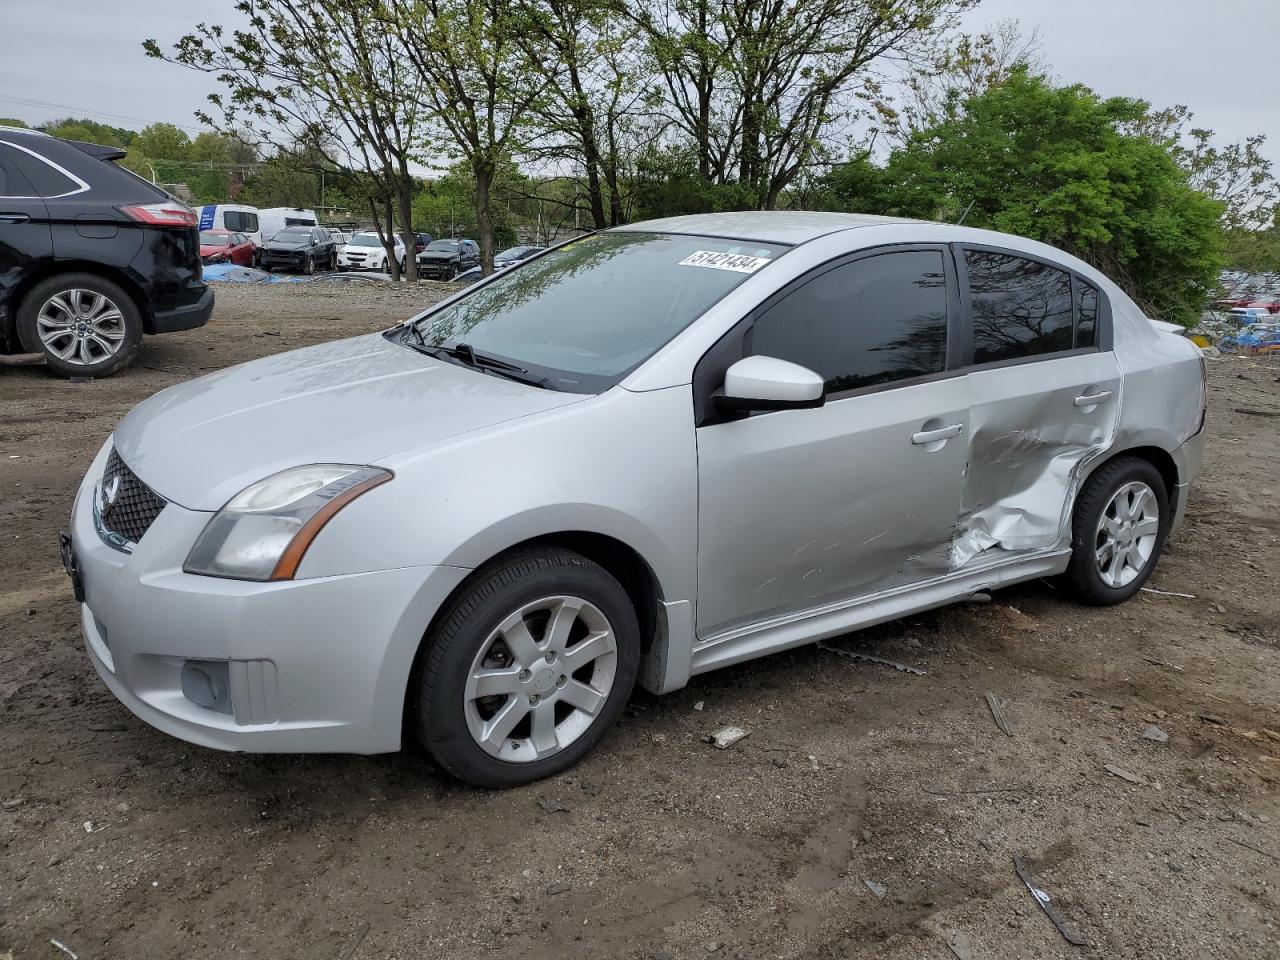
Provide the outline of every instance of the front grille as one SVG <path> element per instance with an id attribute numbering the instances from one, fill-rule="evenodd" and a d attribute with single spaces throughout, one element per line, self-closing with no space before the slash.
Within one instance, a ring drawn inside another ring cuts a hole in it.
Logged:
<path id="1" fill-rule="evenodd" d="M 99 489 L 99 501 L 96 506 L 99 522 L 103 529 L 133 543 L 138 543 L 168 502 L 149 488 L 125 464 L 113 447 L 109 456 Z"/>

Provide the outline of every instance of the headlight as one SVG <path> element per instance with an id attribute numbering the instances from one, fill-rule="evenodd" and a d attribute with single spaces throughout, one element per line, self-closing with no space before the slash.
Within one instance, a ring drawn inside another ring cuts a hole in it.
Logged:
<path id="1" fill-rule="evenodd" d="M 288 469 L 256 482 L 237 494 L 209 521 L 190 551 L 183 568 L 186 573 L 259 581 L 292 579 L 308 547 L 322 528 L 338 511 L 365 492 L 393 478 L 392 472 L 375 467 L 338 464 L 319 464 Z"/>

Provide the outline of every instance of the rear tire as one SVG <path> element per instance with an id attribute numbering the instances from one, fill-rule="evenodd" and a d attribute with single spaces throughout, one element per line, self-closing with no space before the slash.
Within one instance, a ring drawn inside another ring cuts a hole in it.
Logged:
<path id="1" fill-rule="evenodd" d="M 571 551 L 551 547 L 521 551 L 478 571 L 469 587 L 445 608 L 428 635 L 415 686 L 418 739 L 445 770 L 471 785 L 493 788 L 513 787 L 550 776 L 572 766 L 611 729 L 632 692 L 638 670 L 640 646 L 637 618 L 630 599 L 617 580 L 599 565 Z"/>
<path id="2" fill-rule="evenodd" d="M 136 355 L 143 332 L 141 311 L 131 296 L 118 284 L 94 274 L 77 272 L 55 275 L 36 284 L 23 300 L 15 314 L 18 337 L 26 351 L 43 353 L 48 367 L 57 374 L 68 377 L 100 377 L 112 374 L 128 365 Z"/>
<path id="3" fill-rule="evenodd" d="M 1099 468 L 1088 478 L 1076 501 L 1072 523 L 1072 558 L 1063 579 L 1072 593 L 1083 603 L 1098 606 L 1118 604 L 1132 597 L 1149 578 L 1160 557 L 1171 519 L 1167 490 L 1159 472 L 1150 462 L 1136 457 L 1120 457 Z"/>

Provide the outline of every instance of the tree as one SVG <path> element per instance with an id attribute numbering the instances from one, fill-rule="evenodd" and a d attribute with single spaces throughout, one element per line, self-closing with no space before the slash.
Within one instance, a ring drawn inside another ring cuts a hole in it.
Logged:
<path id="1" fill-rule="evenodd" d="M 428 112 L 448 132 L 451 151 L 466 161 L 475 183 L 474 207 L 484 275 L 493 271 L 494 241 L 493 190 L 495 178 L 504 157 L 520 153 L 537 134 L 533 123 L 536 105 L 542 100 L 547 82 L 540 63 L 552 54 L 530 38 L 528 10 L 503 0 L 417 0 L 381 9 L 387 30 L 395 33 L 410 64 L 424 81 L 421 92 Z"/>
<path id="2" fill-rule="evenodd" d="M 646 30 L 675 112 L 675 123 L 692 136 L 700 171 L 721 183 L 734 179 L 748 190 L 755 208 L 773 209 L 784 191 L 809 168 L 826 161 L 831 143 L 848 132 L 860 108 L 859 95 L 879 88 L 878 69 L 918 56 L 938 32 L 952 28 L 959 13 L 974 5 L 976 0 L 715 0 L 651 0 L 653 6 L 641 9 L 638 20 Z"/>
<path id="3" fill-rule="evenodd" d="M 187 160 L 192 141 L 186 132 L 172 124 L 166 123 L 155 123 L 144 128 L 136 134 L 130 145 L 135 146 L 148 158 L 175 161 Z"/>
<path id="4" fill-rule="evenodd" d="M 1056 87 L 1019 69 L 1001 84 L 965 102 L 952 117 L 913 134 L 878 174 L 862 168 L 845 178 L 862 190 L 861 204 L 866 211 L 952 221 L 967 213 L 965 223 L 1043 240 L 1075 254 L 1106 272 L 1153 315 L 1188 324 L 1195 321 L 1216 280 L 1221 261 L 1220 203 L 1193 188 L 1169 151 L 1146 137 L 1125 131 L 1149 113 L 1148 103 L 1124 98 L 1102 99 L 1083 86 Z"/>
<path id="5" fill-rule="evenodd" d="M 67 118 L 45 124 L 40 128 L 50 135 L 70 140 L 113 146 L 126 147 L 130 145 L 135 135 L 134 131 L 115 127 L 85 118 Z"/>
<path id="6" fill-rule="evenodd" d="M 417 187 L 409 167 L 426 135 L 427 114 L 421 109 L 424 75 L 411 68 L 396 31 L 387 29 L 387 20 L 410 5 L 396 4 L 394 14 L 388 6 L 363 0 L 238 0 L 236 8 L 247 20 L 247 28 L 228 32 L 222 26 L 201 24 L 177 42 L 171 54 L 166 54 L 153 39 L 144 43 L 147 54 L 215 75 L 228 92 L 209 96 L 221 119 L 216 121 L 204 111 L 197 116 L 209 125 L 227 132 L 247 127 L 259 140 L 289 149 L 300 143 L 322 154 L 327 163 L 358 169 L 381 180 L 383 195 L 395 208 L 400 234 L 408 249 L 413 249 L 412 201 Z M 383 237 L 393 277 L 400 275 L 392 241 Z M 416 259 L 407 261 L 407 277 L 416 279 Z"/>
<path id="7" fill-rule="evenodd" d="M 873 99 L 873 106 L 883 122 L 883 128 L 893 142 L 901 145 L 915 132 L 941 122 L 954 114 L 967 100 L 980 95 L 1009 78 L 1015 70 L 1021 69 L 1034 76 L 1047 74 L 1039 31 L 1034 29 L 1027 34 L 1015 18 L 998 22 L 991 30 L 976 34 L 941 34 L 922 62 L 909 64 L 892 95 Z"/>
<path id="8" fill-rule="evenodd" d="M 1280 208 L 1280 185 L 1273 172 L 1273 164 L 1263 153 L 1267 136 L 1257 133 L 1233 144 L 1217 145 L 1214 130 L 1190 126 L 1194 115 L 1186 106 L 1179 105 L 1150 113 L 1133 124 L 1132 130 L 1167 148 L 1187 173 L 1190 183 L 1197 189 L 1219 200 L 1224 205 L 1223 224 L 1227 231 L 1258 231 L 1271 226 Z"/>

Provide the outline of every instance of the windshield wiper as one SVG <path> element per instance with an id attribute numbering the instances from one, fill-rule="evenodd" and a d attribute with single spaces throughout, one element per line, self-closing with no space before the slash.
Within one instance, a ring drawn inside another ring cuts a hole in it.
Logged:
<path id="1" fill-rule="evenodd" d="M 436 357 L 445 356 L 457 363 L 515 381 L 546 389 L 555 390 L 549 378 L 531 375 L 527 369 L 496 357 L 481 353 L 477 353 L 471 345 L 465 343 L 428 345 L 416 324 L 410 324 L 418 345 L 414 348 L 428 355 Z"/>

